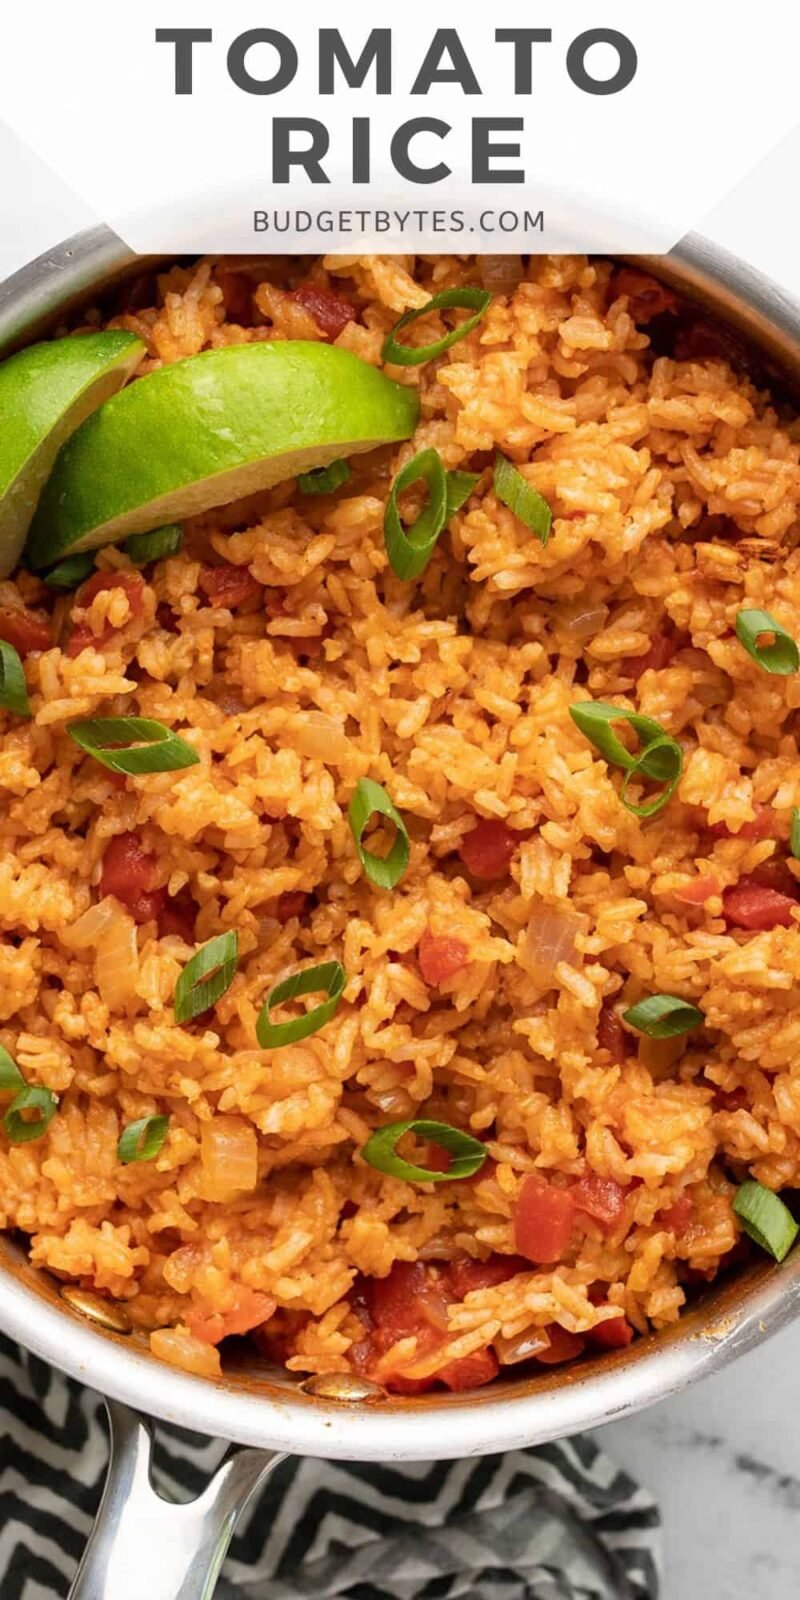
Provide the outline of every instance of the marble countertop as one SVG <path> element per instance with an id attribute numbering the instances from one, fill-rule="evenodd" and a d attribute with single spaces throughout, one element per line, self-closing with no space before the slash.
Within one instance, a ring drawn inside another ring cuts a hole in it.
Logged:
<path id="1" fill-rule="evenodd" d="M 594 1435 L 601 1446 L 657 1497 L 664 1517 L 665 1581 L 662 1600 L 796 1600 L 800 1558 L 800 1326 L 790 1328 L 718 1376 L 635 1417 L 608 1426 Z"/>

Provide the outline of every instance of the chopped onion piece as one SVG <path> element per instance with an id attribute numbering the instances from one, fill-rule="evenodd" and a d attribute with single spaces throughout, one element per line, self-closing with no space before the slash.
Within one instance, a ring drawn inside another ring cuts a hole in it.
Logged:
<path id="1" fill-rule="evenodd" d="M 550 1338 L 544 1328 L 528 1328 L 522 1333 L 510 1338 L 498 1334 L 492 1341 L 499 1363 L 504 1366 L 512 1365 L 535 1358 L 550 1347 Z"/>
<path id="2" fill-rule="evenodd" d="M 494 255 L 488 254 L 477 258 L 483 287 L 494 292 L 512 291 L 524 279 L 525 271 L 521 255 L 512 254 Z"/>
<path id="3" fill-rule="evenodd" d="M 139 959 L 136 923 L 132 917 L 116 908 L 114 917 L 103 933 L 95 958 L 95 977 L 101 997 L 110 1010 L 123 1009 L 136 998 L 139 969 Z"/>
<path id="4" fill-rule="evenodd" d="M 217 1377 L 221 1376 L 221 1365 L 219 1353 L 216 1348 L 196 1338 L 186 1329 L 180 1327 L 155 1330 L 150 1336 L 151 1351 L 156 1357 L 182 1370 L 198 1376 Z"/>
<path id="5" fill-rule="evenodd" d="M 552 906 L 543 901 L 538 901 L 532 907 L 527 928 L 518 949 L 518 962 L 537 984 L 544 985 L 554 981 L 556 965 L 574 960 L 576 936 L 589 930 L 589 918 L 567 907 Z"/>
<path id="6" fill-rule="evenodd" d="M 107 896 L 98 903 L 91 906 L 71 925 L 63 929 L 59 937 L 68 948 L 79 950 L 87 949 L 97 945 L 105 935 L 107 929 L 119 910 L 117 903 L 113 897 Z"/>
<path id="7" fill-rule="evenodd" d="M 341 721 L 318 710 L 292 715 L 285 724 L 281 741 L 289 743 L 300 755 L 335 764 L 345 759 L 350 749 L 350 742 L 344 731 Z"/>
<path id="8" fill-rule="evenodd" d="M 256 1188 L 258 1179 L 258 1158 L 257 1135 L 254 1127 L 238 1116 L 216 1116 L 211 1123 L 203 1123 L 201 1131 L 201 1157 L 203 1198 L 213 1203 L 225 1202 L 242 1193 L 250 1193 Z"/>
<path id="9" fill-rule="evenodd" d="M 558 607 L 554 613 L 554 620 L 558 629 L 570 638 L 582 639 L 596 636 L 604 627 L 609 615 L 609 607 L 604 604 L 590 605 L 584 601 Z"/>

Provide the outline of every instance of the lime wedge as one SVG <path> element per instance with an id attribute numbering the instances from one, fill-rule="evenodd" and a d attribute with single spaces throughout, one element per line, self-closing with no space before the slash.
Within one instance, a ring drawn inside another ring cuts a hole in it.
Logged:
<path id="1" fill-rule="evenodd" d="M 0 578 L 8 575 L 17 563 L 42 488 L 65 441 L 101 403 L 119 390 L 137 365 L 145 347 L 137 337 L 122 330 L 69 337 L 35 345 L 6 360 L 0 367 Z"/>
<path id="2" fill-rule="evenodd" d="M 32 526 L 28 554 L 32 566 L 45 567 L 69 553 L 96 548 L 211 509 L 349 455 L 410 437 L 418 417 L 417 393 L 395 383 L 352 354 L 323 343 L 285 341 L 230 347 L 200 354 L 154 371 L 109 401 L 72 436 L 58 458 Z"/>

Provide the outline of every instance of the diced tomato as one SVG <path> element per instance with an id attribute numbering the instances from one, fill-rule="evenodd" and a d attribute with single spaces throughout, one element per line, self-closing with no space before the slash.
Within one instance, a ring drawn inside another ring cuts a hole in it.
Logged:
<path id="1" fill-rule="evenodd" d="M 514 1235 L 517 1252 L 536 1264 L 551 1264 L 560 1260 L 569 1246 L 575 1212 L 575 1204 L 571 1191 L 560 1189 L 534 1176 L 529 1176 L 524 1180 L 514 1214 Z"/>
<path id="2" fill-rule="evenodd" d="M 530 1262 L 520 1256 L 494 1254 L 484 1261 L 474 1260 L 468 1257 L 459 1258 L 449 1263 L 443 1273 L 444 1281 L 456 1300 L 462 1301 L 471 1291 L 494 1287 L 509 1280 L 518 1274 L 530 1271 Z"/>
<path id="3" fill-rule="evenodd" d="M 423 1262 L 396 1262 L 387 1277 L 365 1279 L 364 1297 L 368 1313 L 375 1325 L 383 1329 L 391 1329 L 393 1340 L 418 1332 L 420 1326 L 437 1328 L 444 1333 L 447 1328 L 446 1301 L 438 1282 Z"/>
<path id="4" fill-rule="evenodd" d="M 676 899 L 684 904 L 692 906 L 703 906 L 707 900 L 720 893 L 720 887 L 718 881 L 713 875 L 699 875 L 674 891 Z"/>
<path id="5" fill-rule="evenodd" d="M 88 609 L 96 595 L 102 592 L 121 589 L 126 593 L 132 618 L 142 615 L 144 601 L 144 583 L 141 577 L 134 573 L 118 573 L 96 572 L 78 590 L 75 599 L 75 606 L 83 610 Z M 99 636 L 93 633 L 89 623 L 79 622 L 73 628 L 67 648 L 68 657 L 75 658 L 82 650 L 91 646 L 98 649 L 109 643 L 118 630 L 112 624 L 107 624 Z"/>
<path id="6" fill-rule="evenodd" d="M 615 1180 L 590 1172 L 580 1180 L 571 1190 L 572 1197 L 577 1210 L 588 1214 L 606 1228 L 611 1228 L 620 1220 L 625 1211 L 626 1190 Z"/>
<path id="7" fill-rule="evenodd" d="M 215 566 L 204 566 L 200 571 L 199 584 L 213 608 L 225 607 L 232 610 L 248 601 L 256 599 L 262 592 L 262 586 L 246 566 L 237 566 L 227 563 Z"/>
<path id="8" fill-rule="evenodd" d="M 100 896 L 113 895 L 128 909 L 139 924 L 160 916 L 166 897 L 166 888 L 153 888 L 158 865 L 156 856 L 145 849 L 137 831 L 118 834 L 110 840 L 103 858 L 100 886 Z"/>
<path id="9" fill-rule="evenodd" d="M 756 802 L 753 807 L 755 814 L 753 819 L 744 823 L 738 832 L 734 831 L 724 822 L 713 824 L 706 830 L 713 838 L 737 838 L 749 841 L 760 841 L 777 835 L 777 817 L 772 807 Z"/>
<path id="10" fill-rule="evenodd" d="M 678 1235 L 682 1234 L 688 1226 L 693 1214 L 693 1202 L 689 1195 L 683 1194 L 671 1206 L 659 1212 L 658 1217 L 661 1224 Z"/>
<path id="11" fill-rule="evenodd" d="M 435 936 L 427 928 L 418 945 L 418 963 L 423 980 L 430 986 L 438 986 L 456 974 L 463 967 L 469 963 L 469 948 L 458 938 L 447 936 Z"/>
<path id="12" fill-rule="evenodd" d="M 43 651 L 53 647 L 52 628 L 49 619 L 26 609 L 15 609 L 8 607 L 0 607 L 0 638 L 14 648 L 22 658 L 34 651 Z"/>
<path id="13" fill-rule="evenodd" d="M 276 1301 L 263 1294 L 243 1286 L 238 1292 L 236 1303 L 232 1309 L 224 1313 L 215 1313 L 205 1318 L 187 1314 L 187 1324 L 194 1337 L 208 1344 L 217 1345 L 226 1337 L 244 1335 L 268 1321 L 276 1309 Z"/>
<path id="14" fill-rule="evenodd" d="M 656 634 L 649 649 L 644 655 L 625 658 L 624 674 L 637 683 L 646 670 L 661 670 L 668 666 L 681 644 L 679 637 L 675 635 Z"/>
<path id="15" fill-rule="evenodd" d="M 310 282 L 300 285 L 290 296 L 312 315 L 322 333 L 332 340 L 337 338 L 350 321 L 355 320 L 355 313 L 352 307 L 342 298 L 331 291 L 319 288 Z"/>
<path id="16" fill-rule="evenodd" d="M 276 907 L 276 919 L 283 924 L 291 920 L 302 916 L 310 904 L 312 896 L 304 891 L 296 890 L 285 892 L 279 896 Z"/>
<path id="17" fill-rule="evenodd" d="M 597 1034 L 598 1048 L 609 1051 L 613 1062 L 622 1062 L 630 1052 L 632 1042 L 625 1030 L 619 1014 L 607 1000 L 602 1005 L 598 1021 Z"/>
<path id="18" fill-rule="evenodd" d="M 521 835 L 512 831 L 503 821 L 495 819 L 482 819 L 461 841 L 458 852 L 468 871 L 478 878 L 487 880 L 503 878 L 507 875 L 511 859 L 521 840 Z"/>
<path id="19" fill-rule="evenodd" d="M 634 268 L 623 267 L 615 270 L 611 280 L 611 293 L 614 298 L 624 295 L 629 298 L 631 315 L 637 323 L 646 323 L 655 317 L 666 312 L 674 314 L 679 311 L 679 301 L 671 291 L 651 276 Z"/>
<path id="20" fill-rule="evenodd" d="M 469 1390 L 485 1385 L 494 1379 L 499 1371 L 499 1363 L 493 1351 L 489 1346 L 468 1356 L 460 1358 L 445 1365 L 437 1371 L 436 1378 L 451 1390 L 456 1392 Z"/>
<path id="21" fill-rule="evenodd" d="M 585 1341 L 583 1337 L 569 1332 L 558 1324 L 549 1324 L 545 1330 L 550 1341 L 547 1349 L 540 1351 L 535 1358 L 541 1364 L 554 1365 L 572 1361 L 582 1354 L 585 1347 Z"/>
<path id="22" fill-rule="evenodd" d="M 195 924 L 198 906 L 186 885 L 176 896 L 166 898 L 158 917 L 159 936 L 164 937 L 169 935 L 181 937 L 186 943 L 193 943 Z"/>
<path id="23" fill-rule="evenodd" d="M 252 326 L 253 300 L 253 283 L 245 274 L 226 268 L 217 268 L 216 273 L 217 284 L 222 290 L 226 319 L 242 326 Z"/>
<path id="24" fill-rule="evenodd" d="M 779 927 L 791 927 L 794 922 L 793 912 L 798 906 L 798 900 L 775 889 L 762 885 L 750 878 L 742 878 L 737 885 L 725 890 L 723 897 L 723 907 L 725 918 L 730 925 L 750 931 L 767 931 Z"/>
<path id="25" fill-rule="evenodd" d="M 629 1346 L 634 1337 L 634 1329 L 624 1316 L 620 1316 L 600 1323 L 593 1327 L 587 1334 L 588 1340 L 592 1343 L 607 1348 L 623 1348 Z"/>

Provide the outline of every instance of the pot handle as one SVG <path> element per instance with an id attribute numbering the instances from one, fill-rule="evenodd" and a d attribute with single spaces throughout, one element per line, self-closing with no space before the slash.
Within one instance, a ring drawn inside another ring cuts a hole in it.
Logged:
<path id="1" fill-rule="evenodd" d="M 92 1533 L 69 1595 L 69 1600 L 211 1600 L 234 1529 L 253 1492 L 285 1457 L 265 1450 L 232 1447 L 201 1495 L 189 1503 L 170 1503 L 157 1492 L 151 1477 L 153 1426 L 149 1419 L 119 1403 L 106 1400 L 110 1426 L 110 1460 L 104 1491 Z"/>

